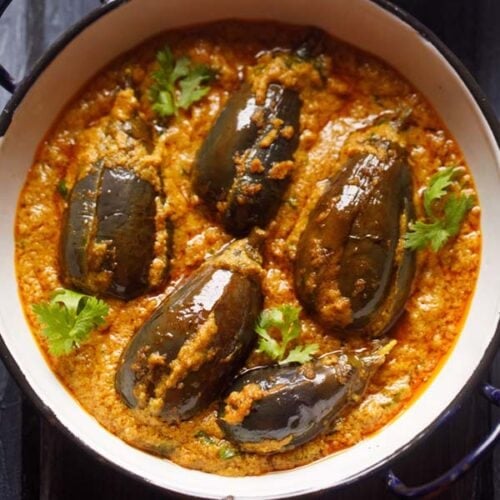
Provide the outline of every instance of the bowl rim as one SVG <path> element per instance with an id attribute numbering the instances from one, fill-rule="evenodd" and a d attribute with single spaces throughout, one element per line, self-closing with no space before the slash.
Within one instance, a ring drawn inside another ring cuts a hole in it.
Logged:
<path id="1" fill-rule="evenodd" d="M 88 13 L 56 39 L 36 62 L 29 72 L 16 87 L 11 97 L 0 114 L 0 143 L 8 130 L 15 112 L 32 86 L 43 72 L 68 44 L 93 23 L 131 0 L 101 0 L 102 4 Z M 316 491 L 316 493 L 329 492 L 343 488 L 377 473 L 384 473 L 383 469 L 396 459 L 406 456 L 413 448 L 436 429 L 464 400 L 479 382 L 482 375 L 489 366 L 500 347 L 500 311 L 497 311 L 497 325 L 496 330 L 482 358 L 478 363 L 473 373 L 454 398 L 435 420 L 426 427 L 412 440 L 378 462 L 354 475 L 346 478 L 342 483 Z M 500 150 L 500 123 L 486 96 L 470 72 L 454 53 L 445 45 L 433 31 L 403 9 L 387 0 L 369 0 L 412 28 L 441 54 L 456 72 L 469 91 L 485 119 Z M 21 368 L 8 349 L 0 331 L 0 356 L 13 378 L 44 418 L 94 458 L 131 478 L 145 482 L 162 492 L 171 491 L 105 457 L 61 422 L 52 409 L 46 405 L 26 379 Z M 174 492 L 182 498 L 185 494 Z"/>

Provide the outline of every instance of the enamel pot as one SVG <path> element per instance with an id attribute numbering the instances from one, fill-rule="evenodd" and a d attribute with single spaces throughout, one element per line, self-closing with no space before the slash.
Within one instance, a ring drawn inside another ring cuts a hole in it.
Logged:
<path id="1" fill-rule="evenodd" d="M 113 0 L 90 14 L 57 41 L 22 82 L 15 84 L 4 69 L 0 66 L 0 84 L 13 93 L 0 119 L 0 350 L 7 365 L 19 384 L 48 418 L 100 458 L 127 473 L 166 490 L 207 498 L 282 498 L 338 488 L 376 471 L 384 475 L 389 487 L 402 496 L 415 496 L 432 492 L 455 479 L 493 445 L 500 435 L 500 425 L 462 462 L 432 483 L 416 488 L 408 488 L 390 472 L 390 463 L 435 428 L 479 381 L 479 376 L 491 363 L 500 339 L 496 333 L 500 308 L 500 234 L 498 223 L 500 208 L 500 133 L 498 124 L 482 93 L 468 72 L 440 41 L 417 21 L 384 0 L 237 0 Z M 228 18 L 277 20 L 288 23 L 319 26 L 336 37 L 380 57 L 394 67 L 428 98 L 460 145 L 474 175 L 482 210 L 483 242 L 479 277 L 471 306 L 460 337 L 439 373 L 410 407 L 379 432 L 346 450 L 297 469 L 254 477 L 224 477 L 184 468 L 131 447 L 106 430 L 78 404 L 49 368 L 31 333 L 21 307 L 14 268 L 14 224 L 17 200 L 38 145 L 65 105 L 92 76 L 117 56 L 157 33 L 173 28 Z M 500 401 L 499 390 L 488 386 L 483 388 L 485 395 L 497 405 Z M 0 0 L 0 15 L 10 1 Z"/>

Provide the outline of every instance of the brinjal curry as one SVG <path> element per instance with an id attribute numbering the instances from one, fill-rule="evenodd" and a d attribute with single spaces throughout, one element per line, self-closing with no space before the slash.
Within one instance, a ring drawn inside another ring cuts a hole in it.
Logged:
<path id="1" fill-rule="evenodd" d="M 381 428 L 409 405 L 439 368 L 457 338 L 473 292 L 480 259 L 480 210 L 469 171 L 458 145 L 427 101 L 398 73 L 374 57 L 338 41 L 318 29 L 267 23 L 230 21 L 165 33 L 124 55 L 96 75 L 62 113 L 39 148 L 19 200 L 16 231 L 17 276 L 26 314 L 38 341 L 55 373 L 80 404 L 105 427 L 131 445 L 190 468 L 226 475 L 252 475 L 296 467 L 355 444 Z"/>

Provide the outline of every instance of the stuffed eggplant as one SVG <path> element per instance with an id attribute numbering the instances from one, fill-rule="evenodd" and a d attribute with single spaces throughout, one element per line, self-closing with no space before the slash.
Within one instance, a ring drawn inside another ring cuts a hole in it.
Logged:
<path id="1" fill-rule="evenodd" d="M 349 158 L 341 170 L 328 181 L 328 186 L 311 212 L 306 226 L 299 240 L 295 264 L 295 285 L 298 296 L 305 307 L 324 325 L 336 332 L 358 332 L 373 337 L 383 335 L 395 322 L 402 312 L 410 291 L 415 269 L 415 253 L 404 247 L 404 237 L 409 221 L 414 219 L 411 175 L 404 151 L 395 143 L 381 139 L 369 152 L 358 152 Z"/>
<path id="2" fill-rule="evenodd" d="M 234 373 L 242 367 L 255 341 L 254 325 L 262 306 L 262 295 L 260 283 L 261 259 L 255 238 L 260 239 L 260 235 L 252 235 L 252 240 L 246 239 L 233 243 L 220 254 L 207 262 L 165 300 L 134 336 L 124 353 L 116 378 L 116 388 L 127 405 L 146 410 L 170 422 L 188 419 L 205 407 L 219 395 L 230 382 Z"/>
<path id="3" fill-rule="evenodd" d="M 168 222 L 156 220 L 161 218 L 157 201 L 162 198 L 150 182 L 139 177 L 132 169 L 123 167 L 107 168 L 100 162 L 91 168 L 85 176 L 77 181 L 70 194 L 61 237 L 61 266 L 64 283 L 68 286 L 87 293 L 115 297 L 128 300 L 159 286 L 164 280 L 168 265 Z M 155 250 L 160 225 L 163 239 L 167 241 L 159 255 Z M 155 275 L 155 262 L 159 262 L 158 270 Z"/>

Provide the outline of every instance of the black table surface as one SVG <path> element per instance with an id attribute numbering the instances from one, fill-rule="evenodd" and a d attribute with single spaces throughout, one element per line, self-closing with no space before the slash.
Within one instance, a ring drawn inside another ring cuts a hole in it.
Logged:
<path id="1" fill-rule="evenodd" d="M 30 402 L 21 393 L 0 362 L 0 500 L 37 499 L 51 500 L 104 499 L 120 500 L 174 498 L 172 494 L 166 494 L 131 478 L 98 461 L 66 437 L 39 415 Z M 475 77 L 500 117 L 500 0 L 396 0 L 395 3 L 409 11 L 435 32 L 459 57 Z M 99 5 L 99 0 L 14 0 L 0 22 L 0 61 L 20 80 L 54 39 L 85 14 Z M 393 464 L 393 469 L 407 484 L 416 485 L 434 478 L 460 459 L 479 442 L 499 419 L 500 411 L 493 408 L 475 391 L 463 404 L 453 417 L 444 423 L 406 456 Z M 439 494 L 440 499 L 500 500 L 500 445 L 497 450 L 444 493 Z M 323 494 L 320 498 L 333 498 L 341 500 L 394 498 L 387 492 L 380 475 L 364 480 L 333 495 Z M 500 355 L 498 355 L 489 372 L 484 374 L 484 379 L 500 385 Z M 9 96 L 0 89 L 0 110 Z"/>

